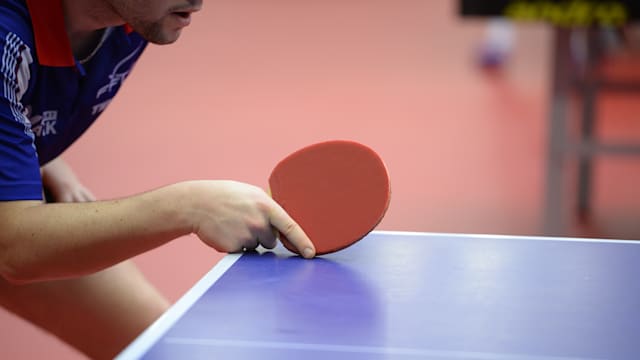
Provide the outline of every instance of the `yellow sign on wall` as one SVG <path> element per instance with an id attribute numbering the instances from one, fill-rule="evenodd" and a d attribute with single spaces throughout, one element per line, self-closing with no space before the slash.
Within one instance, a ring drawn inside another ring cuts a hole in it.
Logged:
<path id="1" fill-rule="evenodd" d="M 624 25 L 628 21 L 629 15 L 627 8 L 623 3 L 616 1 L 590 1 L 586 0 L 556 1 L 534 1 L 520 0 L 509 3 L 504 10 L 504 15 L 509 18 L 515 21 L 545 21 L 558 26 L 575 27 L 584 27 L 593 25 L 617 27 Z"/>

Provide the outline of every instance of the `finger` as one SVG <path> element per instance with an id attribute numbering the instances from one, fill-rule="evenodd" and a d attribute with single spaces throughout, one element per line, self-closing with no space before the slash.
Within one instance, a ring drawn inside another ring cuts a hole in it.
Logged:
<path id="1" fill-rule="evenodd" d="M 311 241 L 301 228 L 286 212 L 277 202 L 272 201 L 273 205 L 269 214 L 270 223 L 281 233 L 285 236 L 290 243 L 294 246 L 303 257 L 308 258 L 313 258 L 315 255 L 315 247 Z"/>
<path id="2" fill-rule="evenodd" d="M 277 233 L 276 233 L 271 229 L 273 229 L 269 224 L 268 228 L 259 235 L 259 242 L 264 248 L 268 249 L 272 249 L 276 246 L 277 242 Z"/>
<path id="3" fill-rule="evenodd" d="M 83 191 L 85 201 L 90 202 L 96 201 L 96 198 L 94 194 L 90 191 L 86 189 L 85 189 L 84 193 Z"/>
<path id="4" fill-rule="evenodd" d="M 71 195 L 72 199 L 71 201 L 74 202 L 86 202 L 84 194 L 80 191 L 77 191 Z"/>
<path id="5" fill-rule="evenodd" d="M 74 202 L 74 199 L 73 194 L 67 193 L 63 193 L 58 196 L 54 196 L 55 202 L 63 203 L 67 203 Z"/>
<path id="6" fill-rule="evenodd" d="M 85 193 L 83 193 L 81 198 L 81 202 L 91 202 L 95 201 L 95 196 L 94 198 L 91 194 Z"/>
<path id="7" fill-rule="evenodd" d="M 71 202 L 84 202 L 84 196 L 82 192 L 78 191 L 77 191 L 72 194 L 71 195 Z"/>
<path id="8" fill-rule="evenodd" d="M 79 189 L 78 189 L 75 195 L 75 200 L 78 202 L 88 202 L 95 201 L 95 198 L 93 194 L 87 189 L 83 187 Z"/>
<path id="9" fill-rule="evenodd" d="M 260 241 L 259 237 L 255 237 L 257 238 L 254 238 L 245 242 L 244 247 L 245 250 L 251 251 L 255 250 L 258 246 Z"/>

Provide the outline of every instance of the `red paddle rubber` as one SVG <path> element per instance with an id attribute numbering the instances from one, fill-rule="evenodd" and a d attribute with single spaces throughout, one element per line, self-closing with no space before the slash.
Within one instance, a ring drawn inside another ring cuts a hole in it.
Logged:
<path id="1" fill-rule="evenodd" d="M 381 158 L 371 149 L 364 145 L 351 141 L 337 140 L 315 144 L 299 150 L 282 160 L 274 169 L 269 179 L 271 195 L 304 230 L 316 247 L 316 254 L 321 255 L 344 249 L 361 239 L 376 227 L 382 219 L 389 205 L 391 192 L 388 172 Z M 280 240 L 286 248 L 293 252 L 298 253 L 294 246 L 280 233 Z"/>

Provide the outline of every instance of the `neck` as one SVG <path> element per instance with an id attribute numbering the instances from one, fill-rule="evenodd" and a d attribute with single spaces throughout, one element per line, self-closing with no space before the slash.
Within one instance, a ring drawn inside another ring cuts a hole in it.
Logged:
<path id="1" fill-rule="evenodd" d="M 108 27 L 121 25 L 125 23 L 113 10 L 109 3 L 104 0 L 62 0 L 63 11 L 65 18 L 65 24 L 72 50 L 75 56 L 81 58 L 89 54 L 97 45 L 104 29 Z"/>

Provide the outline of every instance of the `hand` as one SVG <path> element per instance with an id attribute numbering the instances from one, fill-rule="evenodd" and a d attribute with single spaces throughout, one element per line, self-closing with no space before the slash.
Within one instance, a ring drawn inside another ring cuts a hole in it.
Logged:
<path id="1" fill-rule="evenodd" d="M 44 188 L 48 190 L 56 202 L 84 202 L 95 201 L 95 196 L 85 187 L 80 182 L 70 167 L 60 158 L 56 158 L 43 166 L 41 169 L 42 179 Z"/>
<path id="2" fill-rule="evenodd" d="M 306 258 L 311 258 L 315 256 L 315 248 L 310 240 L 301 228 L 265 191 L 258 187 L 243 183 L 231 181 L 195 181 L 188 183 L 194 195 L 195 210 L 192 216 L 194 223 L 193 231 L 204 242 L 219 251 L 228 252 L 236 252 L 244 250 L 253 250 L 260 245 L 271 250 L 276 244 L 278 231 L 284 235 L 299 251 Z"/>

